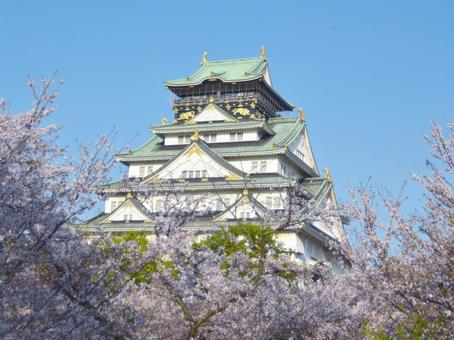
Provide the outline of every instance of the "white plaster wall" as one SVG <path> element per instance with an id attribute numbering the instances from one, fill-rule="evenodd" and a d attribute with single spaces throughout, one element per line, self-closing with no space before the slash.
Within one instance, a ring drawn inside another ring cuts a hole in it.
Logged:
<path id="1" fill-rule="evenodd" d="M 161 167 L 164 163 L 162 162 L 160 163 L 146 163 L 137 165 L 137 164 L 130 165 L 128 168 L 128 177 L 139 177 L 140 167 L 141 166 L 145 166 L 145 176 L 147 176 L 151 173 L 148 172 L 148 167 L 149 165 L 153 167 L 153 169 L 151 170 L 155 171 Z"/>
<path id="2" fill-rule="evenodd" d="M 113 201 L 116 202 L 116 206 L 118 207 L 125 199 L 125 197 L 123 196 L 111 196 L 113 197 L 108 197 L 106 201 L 105 202 L 105 213 L 109 213 L 112 211 L 111 206 L 112 208 L 112 203 Z"/>
<path id="3" fill-rule="evenodd" d="M 278 162 L 277 172 L 286 177 L 290 179 L 291 179 L 292 176 L 297 177 L 301 176 L 302 175 L 302 171 L 289 162 L 283 159 L 279 159 Z"/>
<path id="4" fill-rule="evenodd" d="M 133 221 L 141 221 L 146 219 L 146 216 L 145 216 L 137 211 L 134 207 L 128 207 L 117 210 L 115 213 L 110 219 L 112 221 L 125 221 L 125 215 L 128 215 L 127 216 L 126 220 Z"/>
<path id="5" fill-rule="evenodd" d="M 261 173 L 260 169 L 260 165 L 261 161 L 265 161 L 267 162 L 266 169 L 265 173 L 278 173 L 279 171 L 278 164 L 279 160 L 276 158 L 268 158 L 264 159 L 244 160 L 229 160 L 229 163 L 237 168 L 242 171 L 248 173 L 252 173 L 252 165 L 253 161 L 257 161 L 257 170 L 253 173 Z"/>
<path id="6" fill-rule="evenodd" d="M 188 150 L 188 152 L 183 154 L 172 162 L 169 166 L 159 173 L 159 178 L 170 179 L 177 179 L 181 178 L 182 171 L 190 171 L 203 170 L 207 171 L 207 177 L 225 177 L 231 174 L 230 172 L 220 166 L 220 165 L 205 154 L 197 147 L 193 146 L 195 148 L 195 152 L 191 153 L 192 149 Z"/>
<path id="7" fill-rule="evenodd" d="M 198 135 L 202 136 L 205 134 L 216 134 L 216 139 L 215 143 L 232 143 L 248 141 L 257 141 L 261 138 L 258 130 L 246 130 L 241 132 L 243 132 L 243 136 L 242 140 L 238 141 L 232 141 L 230 138 L 230 133 L 236 133 L 240 131 L 235 131 L 218 133 L 210 131 L 211 132 L 206 132 L 200 131 Z M 164 141 L 164 145 L 179 145 L 188 144 L 192 141 L 187 139 L 186 143 L 180 144 L 178 141 L 178 137 L 184 134 L 180 134 L 178 135 L 166 135 Z M 190 137 L 193 134 L 187 134 L 186 136 Z"/>

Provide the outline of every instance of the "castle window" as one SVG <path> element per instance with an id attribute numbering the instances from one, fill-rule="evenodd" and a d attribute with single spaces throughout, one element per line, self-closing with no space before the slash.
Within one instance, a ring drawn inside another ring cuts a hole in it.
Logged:
<path id="1" fill-rule="evenodd" d="M 155 210 L 158 212 L 160 212 L 164 211 L 164 203 L 162 199 L 158 199 L 156 202 Z"/>
<path id="2" fill-rule="evenodd" d="M 240 218 L 245 219 L 249 219 L 250 217 L 250 212 L 246 212 L 242 211 L 244 212 L 240 212 Z"/>
<path id="3" fill-rule="evenodd" d="M 139 177 L 144 177 L 145 173 L 145 166 L 140 166 L 139 169 Z"/>
<path id="4" fill-rule="evenodd" d="M 224 208 L 224 203 L 223 203 L 221 198 L 220 198 L 216 200 L 216 211 L 220 211 L 224 210 L 225 206 Z"/>
<path id="5" fill-rule="evenodd" d="M 267 162 L 265 161 L 261 161 L 260 164 L 260 172 L 266 172 Z"/>
<path id="6" fill-rule="evenodd" d="M 111 201 L 111 211 L 115 210 L 117 207 L 117 201 Z"/>
<path id="7" fill-rule="evenodd" d="M 242 141 L 243 139 L 243 132 L 240 132 L 236 133 L 230 133 L 230 141 Z"/>
<path id="8" fill-rule="evenodd" d="M 206 142 L 216 142 L 217 138 L 217 134 L 204 134 L 203 136 L 203 140 Z"/>
<path id="9" fill-rule="evenodd" d="M 274 209 L 279 209 L 281 206 L 281 198 L 279 197 L 274 197 Z"/>
<path id="10" fill-rule="evenodd" d="M 147 168 L 147 173 L 148 175 L 152 173 L 153 171 L 153 166 L 152 165 L 148 165 Z"/>
<path id="11" fill-rule="evenodd" d="M 224 201 L 224 205 L 227 209 L 230 205 L 230 198 L 225 198 Z"/>
<path id="12" fill-rule="evenodd" d="M 258 169 L 258 161 L 252 161 L 251 171 L 252 173 L 256 173 Z"/>
<path id="13" fill-rule="evenodd" d="M 266 199 L 266 205 L 267 209 L 272 209 L 273 207 L 273 200 L 272 196 L 267 196 Z"/>
<path id="14" fill-rule="evenodd" d="M 184 178 L 206 178 L 207 176 L 207 170 L 192 170 L 186 171 L 186 170 L 181 172 L 181 177 Z"/>
<path id="15" fill-rule="evenodd" d="M 191 136 L 187 135 L 180 135 L 182 136 L 178 136 L 178 144 L 186 144 L 190 143 L 191 140 Z"/>

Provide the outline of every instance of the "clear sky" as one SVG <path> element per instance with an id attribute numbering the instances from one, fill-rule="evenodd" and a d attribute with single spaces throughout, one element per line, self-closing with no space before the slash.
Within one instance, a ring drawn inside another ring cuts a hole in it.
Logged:
<path id="1" fill-rule="evenodd" d="M 59 100 L 59 112 L 49 121 L 67 125 L 61 136 L 61 142 L 72 147 L 76 141 L 88 142 L 115 128 L 118 133 L 114 145 L 137 147 L 149 138 L 148 126 L 172 115 L 169 91 L 163 85 L 163 80 L 183 77 L 192 73 L 199 65 L 202 52 L 206 50 L 210 60 L 257 56 L 261 45 L 266 46 L 274 88 L 285 98 L 305 110 L 312 144 L 319 167 L 329 166 L 335 182 L 337 197 L 346 199 L 346 187 L 364 182 L 370 177 L 396 194 L 409 173 L 424 171 L 424 159 L 430 153 L 421 136 L 428 130 L 428 122 L 433 120 L 443 125 L 454 118 L 454 1 L 363 1 L 231 1 L 37 1 L 1 0 L 0 5 L 0 96 L 8 100 L 13 111 L 18 112 L 29 107 L 30 95 L 24 83 L 29 74 L 34 80 L 58 70 L 67 83 Z M 409 207 L 418 206 L 417 189 L 411 184 L 407 189 Z"/>

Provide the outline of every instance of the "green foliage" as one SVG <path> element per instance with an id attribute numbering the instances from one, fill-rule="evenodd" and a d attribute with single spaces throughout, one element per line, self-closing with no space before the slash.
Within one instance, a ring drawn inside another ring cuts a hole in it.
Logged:
<path id="1" fill-rule="evenodd" d="M 147 234 L 143 232 L 134 231 L 130 231 L 125 233 L 118 236 L 114 236 L 112 237 L 112 241 L 116 244 L 120 244 L 123 242 L 132 242 L 136 243 L 139 247 L 140 252 L 145 252 L 148 248 L 148 241 L 146 237 Z"/>
<path id="2" fill-rule="evenodd" d="M 431 328 L 431 326 L 428 321 L 421 316 L 410 316 L 398 324 L 395 329 L 374 331 L 369 328 L 366 321 L 363 325 L 363 333 L 367 338 L 375 340 L 389 340 L 394 338 L 402 340 L 434 339 L 436 339 L 436 336 Z M 434 321 L 432 326 L 443 326 L 443 323 L 447 320 L 443 316 Z"/>
<path id="3" fill-rule="evenodd" d="M 264 261 L 270 256 L 276 258 L 283 254 L 288 254 L 292 253 L 283 248 L 276 240 L 274 231 L 271 227 L 266 227 L 256 224 L 238 224 L 227 228 L 216 231 L 205 239 L 198 242 L 193 243 L 194 250 L 210 249 L 210 250 L 224 255 L 227 259 L 218 266 L 227 272 L 235 268 L 234 263 L 229 262 L 229 258 L 238 253 L 242 253 L 251 259 L 246 268 L 237 268 L 239 276 L 252 276 L 257 277 L 262 270 Z M 288 281 L 296 280 L 296 273 L 284 268 L 275 274 Z"/>
<path id="4" fill-rule="evenodd" d="M 196 242 L 192 245 L 195 249 L 200 248 L 208 248 L 214 251 L 219 251 L 224 255 L 228 257 L 236 253 L 241 252 L 251 258 L 263 258 L 270 254 L 277 255 L 284 253 L 288 253 L 275 239 L 273 230 L 269 227 L 265 227 L 255 224 L 237 224 L 226 229 L 218 230 L 202 241 Z"/>

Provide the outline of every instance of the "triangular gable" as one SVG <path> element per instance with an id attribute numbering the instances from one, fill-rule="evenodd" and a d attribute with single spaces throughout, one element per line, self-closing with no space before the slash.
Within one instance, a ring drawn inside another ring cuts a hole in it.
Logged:
<path id="1" fill-rule="evenodd" d="M 248 219 L 255 219 L 259 218 L 264 215 L 267 209 L 250 194 L 243 194 L 243 196 L 225 210 L 214 217 L 214 221 L 216 222 L 234 220 L 238 220 L 243 218 Z"/>
<path id="2" fill-rule="evenodd" d="M 117 222 L 134 222 L 143 221 L 147 222 L 151 221 L 150 217 L 147 212 L 147 210 L 140 201 L 135 198 L 128 196 L 126 200 L 118 207 L 109 214 L 102 220 L 98 223 L 103 224 Z"/>
<path id="3" fill-rule="evenodd" d="M 184 171 L 188 172 L 192 171 L 192 178 L 220 178 L 224 177 L 227 180 L 241 180 L 247 175 L 213 152 L 203 141 L 196 139 L 181 152 L 171 160 L 155 171 L 155 172 L 144 178 L 143 183 L 152 184 L 164 180 L 172 180 L 181 179 Z"/>
<path id="4" fill-rule="evenodd" d="M 184 124 L 193 124 L 205 122 L 214 122 L 221 121 L 230 122 L 234 122 L 239 121 L 235 117 L 224 110 L 215 104 L 210 103 L 198 114 L 186 123 Z"/>

